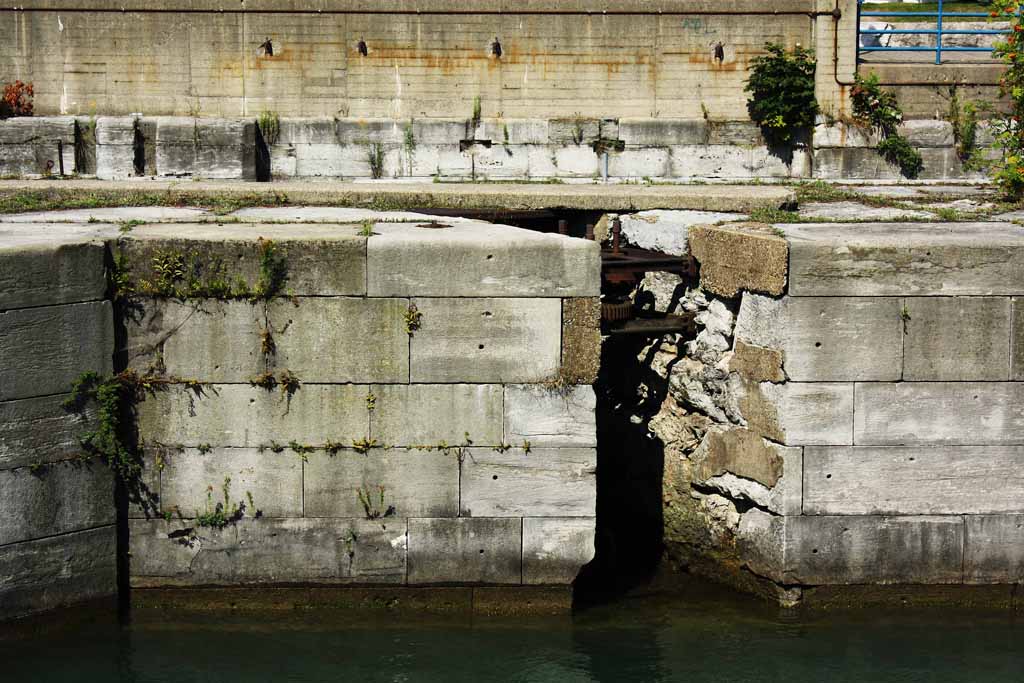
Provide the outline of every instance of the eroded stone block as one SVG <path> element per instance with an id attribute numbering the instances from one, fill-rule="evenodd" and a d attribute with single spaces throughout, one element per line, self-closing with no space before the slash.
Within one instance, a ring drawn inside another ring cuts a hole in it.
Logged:
<path id="1" fill-rule="evenodd" d="M 79 241 L 74 243 L 27 245 L 0 249 L 0 310 L 26 307 L 94 301 L 104 298 L 106 287 L 103 244 L 99 242 Z"/>
<path id="2" fill-rule="evenodd" d="M 590 297 L 586 298 L 567 298 L 562 301 L 562 353 L 559 377 L 564 381 L 571 384 L 592 384 L 596 382 L 600 366 L 602 338 L 600 329 L 601 307 L 599 298 Z"/>
<path id="3" fill-rule="evenodd" d="M 504 442 L 520 446 L 525 440 L 535 447 L 596 447 L 596 398 L 593 388 L 589 386 L 575 386 L 562 389 L 554 389 L 538 385 L 511 385 L 505 387 L 504 413 L 505 437 Z"/>
<path id="4" fill-rule="evenodd" d="M 0 402 L 0 469 L 26 467 L 35 463 L 49 463 L 73 458 L 82 453 L 80 439 L 84 433 L 94 428 L 95 407 L 88 405 L 82 413 L 70 412 L 62 406 L 68 395 L 57 395 Z"/>
<path id="5" fill-rule="evenodd" d="M 788 247 L 785 240 L 774 233 L 770 226 L 753 223 L 737 223 L 724 226 L 695 226 L 688 231 L 691 254 L 700 262 L 700 274 L 701 284 L 705 289 L 721 296 L 732 297 L 743 291 L 760 292 L 776 295 L 782 294 L 786 287 Z"/>
<path id="6" fill-rule="evenodd" d="M 768 438 L 789 445 L 833 444 L 844 445 L 853 443 L 854 383 L 789 383 L 784 384 L 761 383 L 757 385 L 747 384 L 740 400 L 740 409 L 750 428 Z"/>
<path id="7" fill-rule="evenodd" d="M 370 433 L 380 444 L 390 446 L 435 446 L 442 442 L 453 445 L 464 444 L 468 438 L 475 444 L 481 446 L 496 446 L 502 444 L 502 386 L 494 384 L 418 384 L 414 385 L 381 385 L 371 388 L 375 399 Z"/>
<path id="8" fill-rule="evenodd" d="M 45 466 L 35 473 L 26 468 L 0 471 L 0 491 L 4 492 L 0 500 L 0 545 L 34 539 L 112 524 L 115 518 L 113 475 L 104 463 L 81 464 L 76 462 L 62 462 Z"/>
<path id="9" fill-rule="evenodd" d="M 910 381 L 1005 381 L 1009 378 L 1010 299 L 1003 297 L 913 297 L 905 299 L 904 379 Z"/>
<path id="10" fill-rule="evenodd" d="M 964 583 L 985 583 L 1018 584 L 1024 579 L 1024 515 L 965 515 Z"/>
<path id="11" fill-rule="evenodd" d="M 462 584 L 522 584 L 522 519 L 514 517 L 503 518 L 410 519 L 408 541 L 408 583 L 413 584 L 457 583 Z"/>
<path id="12" fill-rule="evenodd" d="M 595 552 L 594 544 L 596 524 L 596 519 L 575 517 L 563 518 L 532 518 L 523 519 L 523 583 L 534 585 L 570 585 L 576 578 L 581 568 L 593 559 Z"/>
<path id="13" fill-rule="evenodd" d="M 502 452 L 489 449 L 468 449 L 463 460 L 461 488 L 461 515 L 465 517 L 519 517 L 523 516 L 550 517 L 594 516 L 596 507 L 596 450 L 591 448 L 531 448 L 529 452 L 518 446 Z"/>

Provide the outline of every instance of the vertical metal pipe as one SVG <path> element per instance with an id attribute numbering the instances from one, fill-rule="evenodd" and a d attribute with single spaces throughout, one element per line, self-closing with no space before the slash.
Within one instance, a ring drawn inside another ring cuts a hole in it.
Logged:
<path id="1" fill-rule="evenodd" d="M 621 221 L 619 217 L 615 217 L 612 222 L 611 230 L 612 232 L 612 239 L 613 253 L 619 254 L 620 252 Z"/>
<path id="2" fill-rule="evenodd" d="M 57 142 L 58 144 L 59 173 L 62 178 L 65 174 L 65 169 L 63 155 L 63 141 L 59 139 Z"/>
<path id="3" fill-rule="evenodd" d="M 936 43 L 936 53 L 935 64 L 941 64 L 942 60 L 943 28 L 943 15 L 944 11 L 943 4 L 943 0 L 938 0 L 938 7 Z"/>

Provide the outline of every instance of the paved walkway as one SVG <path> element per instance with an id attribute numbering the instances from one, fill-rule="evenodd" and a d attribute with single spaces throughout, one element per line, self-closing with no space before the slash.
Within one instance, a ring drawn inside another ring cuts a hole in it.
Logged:
<path id="1" fill-rule="evenodd" d="M 739 185 L 528 184 L 410 183 L 372 182 L 356 183 L 324 181 L 291 181 L 264 183 L 233 181 L 174 181 L 152 180 L 110 181 L 70 180 L 0 180 L 0 192 L 27 190 L 134 192 L 174 191 L 205 194 L 266 194 L 270 205 L 274 203 L 274 195 L 285 195 L 289 204 L 356 206 L 365 206 L 386 202 L 397 208 L 497 209 L 502 210 L 565 209 L 615 211 L 665 209 L 686 209 L 731 212 L 746 212 L 763 207 L 777 208 L 796 201 L 795 191 L 783 186 Z"/>

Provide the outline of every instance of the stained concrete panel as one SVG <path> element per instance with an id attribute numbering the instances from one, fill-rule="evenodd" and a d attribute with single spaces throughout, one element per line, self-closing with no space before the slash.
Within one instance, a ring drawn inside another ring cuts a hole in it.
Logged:
<path id="1" fill-rule="evenodd" d="M 188 527 L 187 521 L 135 520 L 131 522 L 132 585 L 137 587 L 294 583 L 342 583 L 391 584 L 404 582 L 406 570 L 406 519 L 390 518 L 384 520 L 344 519 L 245 519 L 221 529 L 195 528 L 195 539 L 167 537 Z"/>
<path id="2" fill-rule="evenodd" d="M 906 313 L 903 378 L 908 381 L 1006 381 L 1009 377 L 1009 355 L 1011 300 L 1005 297 L 913 297 L 905 300 L 904 309 Z"/>
<path id="3" fill-rule="evenodd" d="M 404 321 L 410 303 L 404 299 L 372 299 L 328 297 L 304 300 L 297 306 L 290 301 L 274 300 L 267 305 L 267 318 L 273 328 L 276 350 L 272 360 L 276 368 L 289 370 L 300 378 L 313 379 L 318 382 L 399 383 L 409 382 L 409 340 Z"/>
<path id="4" fill-rule="evenodd" d="M 987 514 L 1024 512 L 1024 483 L 1018 475 L 1024 466 L 1024 446 L 928 446 L 924 447 L 806 447 L 804 457 L 803 514 L 822 515 L 878 515 Z"/>
<path id="5" fill-rule="evenodd" d="M 213 511 L 217 503 L 224 503 L 223 486 L 230 477 L 229 498 L 230 507 L 243 502 L 247 506 L 246 514 L 256 514 L 248 500 L 248 493 L 252 495 L 254 506 L 267 518 L 302 517 L 302 485 L 303 465 L 300 455 L 288 450 L 278 453 L 250 448 L 214 448 L 205 453 L 192 447 L 166 456 L 165 465 L 161 473 L 161 510 L 165 512 L 177 509 L 185 518 L 193 518 Z"/>
<path id="6" fill-rule="evenodd" d="M 369 432 L 369 415 L 365 402 L 369 386 L 304 384 L 290 396 L 279 387 L 268 389 L 246 385 L 221 385 L 206 385 L 198 391 L 181 386 L 164 389 L 149 395 L 137 406 L 140 434 L 148 440 L 166 444 L 193 446 L 211 444 L 219 446 L 252 447 L 269 446 L 273 441 L 286 446 L 291 441 L 319 446 L 331 441 L 347 444 L 365 438 Z"/>
<path id="7" fill-rule="evenodd" d="M 1018 584 L 1024 579 L 1024 515 L 969 515 L 964 518 L 965 526 L 964 583 L 985 583 Z"/>
<path id="8" fill-rule="evenodd" d="M 370 296 L 497 297 L 550 297 L 597 296 L 600 292 L 600 246 L 590 241 L 506 226 L 483 223 L 451 222 L 437 218 L 437 222 L 451 227 L 434 229 L 414 223 L 380 224 L 374 228 L 378 235 L 369 239 L 367 246 L 368 274 L 368 292 Z"/>
<path id="9" fill-rule="evenodd" d="M 868 383 L 856 385 L 854 443 L 858 445 L 1010 445 L 1024 443 L 1024 384 L 1015 383 L 931 382 L 907 383 Z"/>
<path id="10" fill-rule="evenodd" d="M 7 247 L 0 245 L 0 310 L 26 307 L 94 301 L 104 298 L 107 286 L 104 262 L 104 245 L 97 241 L 73 241 L 69 239 L 52 244 L 39 244 Z M 0 234 L 0 242 L 5 242 Z"/>
<path id="11" fill-rule="evenodd" d="M 397 517 L 454 517 L 458 515 L 459 501 L 459 461 L 456 453 L 430 452 L 400 449 L 373 449 L 365 454 L 346 449 L 332 455 L 320 451 L 310 454 L 304 466 L 303 487 L 304 512 L 306 517 L 362 517 L 368 514 L 358 494 L 368 497 L 372 512 L 387 513 L 391 508 Z M 380 503 L 380 487 L 384 488 L 383 494 L 384 504 Z"/>
<path id="12" fill-rule="evenodd" d="M 522 584 L 522 518 L 458 518 L 453 519 L 410 519 L 408 541 L 408 583 L 413 584 Z"/>
<path id="13" fill-rule="evenodd" d="M 1004 223 L 960 223 L 805 224 L 784 226 L 790 249 L 790 296 L 904 296 L 1011 295 L 1024 293 L 1024 235 L 1018 227 Z"/>
<path id="14" fill-rule="evenodd" d="M 110 374 L 114 341 L 111 303 L 105 301 L 44 307 L 0 312 L 0 401 L 67 392 L 73 381 L 86 371 Z"/>
<path id="15" fill-rule="evenodd" d="M 261 350 L 261 334 L 267 328 L 263 306 L 243 301 L 222 301 L 211 299 L 199 299 L 186 302 L 166 301 L 146 301 L 139 323 L 127 322 L 130 356 L 138 356 L 142 366 L 161 356 L 167 375 L 209 382 L 245 383 L 266 371 L 266 362 Z"/>
<path id="16" fill-rule="evenodd" d="M 895 298 L 857 297 L 817 297 L 773 299 L 756 294 L 744 294 L 736 326 L 735 338 L 754 345 L 782 350 L 784 354 L 784 370 L 790 379 L 797 382 L 878 381 L 900 379 L 902 367 L 903 332 L 901 315 L 902 300 Z"/>
<path id="17" fill-rule="evenodd" d="M 422 315 L 421 326 L 414 334 L 411 341 L 411 381 L 416 382 L 489 382 L 512 383 L 540 382 L 553 379 L 558 370 L 561 354 L 561 301 L 557 299 L 496 299 L 441 298 L 437 299 L 416 299 L 415 303 Z"/>
<path id="18" fill-rule="evenodd" d="M 0 469 L 5 469 L 28 466 L 34 463 L 47 463 L 70 459 L 82 453 L 80 438 L 88 431 L 94 428 L 95 407 L 88 406 L 80 413 L 70 412 L 62 406 L 68 395 L 57 395 L 0 402 Z"/>
<path id="19" fill-rule="evenodd" d="M 593 388 L 588 385 L 566 387 L 562 389 L 554 389 L 537 385 L 509 385 L 504 388 L 504 443 L 519 445 L 527 441 L 534 447 L 596 447 L 596 396 Z"/>
<path id="20" fill-rule="evenodd" d="M 113 597 L 117 594 L 116 575 L 116 534 L 114 526 L 110 525 L 51 538 L 7 545 L 0 548 L 0 576 L 6 577 L 0 584 L 0 618 L 10 618 L 104 597 Z"/>
<path id="21" fill-rule="evenodd" d="M 568 518 L 523 518 L 523 583 L 533 585 L 570 585 L 577 577 L 581 568 L 594 558 L 596 519 L 572 517 Z"/>
<path id="22" fill-rule="evenodd" d="M 468 439 L 479 446 L 496 446 L 502 444 L 502 386 L 495 384 L 416 384 L 412 385 L 378 385 L 371 388 L 374 399 L 374 408 L 371 413 L 371 434 L 379 443 L 397 447 L 418 446 L 435 446 L 442 442 L 453 445 L 464 444 Z"/>
<path id="23" fill-rule="evenodd" d="M 527 450 L 516 447 L 501 453 L 491 449 L 468 449 L 462 464 L 461 499 L 461 515 L 465 517 L 593 517 L 596 509 L 596 448 L 544 448 Z"/>
<path id="24" fill-rule="evenodd" d="M 746 398 L 741 400 L 741 409 L 751 428 L 761 432 L 763 436 L 791 446 L 818 444 L 833 444 L 840 445 L 853 444 L 854 395 L 854 383 L 809 383 L 789 382 L 782 385 L 764 382 L 757 385 L 757 394 L 748 386 Z"/>
<path id="25" fill-rule="evenodd" d="M 115 519 L 113 476 L 109 468 L 100 461 L 87 465 L 75 463 L 64 462 L 46 466 L 34 473 L 27 468 L 0 471 L 0 491 L 4 492 L 0 500 L 0 545 L 34 539 L 112 524 Z"/>

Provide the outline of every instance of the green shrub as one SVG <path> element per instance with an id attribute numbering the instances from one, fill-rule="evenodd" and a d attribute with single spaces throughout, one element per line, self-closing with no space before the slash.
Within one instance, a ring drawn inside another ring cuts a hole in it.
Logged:
<path id="1" fill-rule="evenodd" d="M 898 133 L 898 127 L 903 121 L 903 114 L 896 98 L 895 92 L 882 89 L 877 74 L 872 73 L 867 78 L 863 78 L 858 74 L 851 92 L 854 122 L 880 134 L 882 139 L 877 148 L 878 153 L 887 161 L 900 169 L 901 174 L 910 179 L 916 178 L 923 169 L 923 160 L 920 153 L 911 145 L 909 141 Z"/>
<path id="2" fill-rule="evenodd" d="M 750 94 L 747 107 L 751 119 L 761 127 L 762 133 L 769 145 L 775 147 L 792 145 L 799 133 L 813 127 L 819 109 L 814 92 L 815 60 L 812 52 L 799 46 L 787 51 L 783 45 L 768 43 L 766 47 L 767 55 L 756 57 L 752 61 L 745 91 Z"/>
<path id="3" fill-rule="evenodd" d="M 923 169 L 923 160 L 921 155 L 910 143 L 907 139 L 897 134 L 893 134 L 883 139 L 877 147 L 879 154 L 888 162 L 898 167 L 903 175 L 909 179 L 915 179 Z"/>

